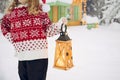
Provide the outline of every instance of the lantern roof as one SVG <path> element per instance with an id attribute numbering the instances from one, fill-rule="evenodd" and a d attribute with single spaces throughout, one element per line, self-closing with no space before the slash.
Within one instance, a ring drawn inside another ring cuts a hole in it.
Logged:
<path id="1" fill-rule="evenodd" d="M 70 6 L 70 4 L 68 3 L 63 2 L 59 1 L 55 1 L 57 2 L 53 2 L 47 3 L 51 6 Z"/>

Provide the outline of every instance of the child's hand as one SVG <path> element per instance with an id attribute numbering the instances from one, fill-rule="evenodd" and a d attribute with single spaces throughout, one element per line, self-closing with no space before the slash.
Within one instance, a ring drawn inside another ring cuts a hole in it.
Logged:
<path id="1" fill-rule="evenodd" d="M 66 17 L 62 17 L 62 23 L 66 25 L 68 22 L 67 18 Z"/>
<path id="2" fill-rule="evenodd" d="M 62 17 L 62 19 L 61 17 L 57 24 L 60 29 L 62 24 L 66 25 L 68 22 L 68 21 L 66 17 Z"/>

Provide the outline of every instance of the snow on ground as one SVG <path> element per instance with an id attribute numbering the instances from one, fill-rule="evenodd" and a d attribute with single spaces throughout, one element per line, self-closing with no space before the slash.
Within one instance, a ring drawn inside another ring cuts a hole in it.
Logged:
<path id="1" fill-rule="evenodd" d="M 111 23 L 113 24 L 103 26 L 99 26 L 99 28 L 94 28 L 90 30 L 88 30 L 86 26 L 76 26 L 68 27 L 68 33 L 70 37 L 72 40 L 72 45 L 73 51 L 72 49 L 73 55 L 74 67 L 67 71 L 57 69 L 53 68 L 54 60 L 55 47 L 56 45 L 55 41 L 59 36 L 59 35 L 49 38 L 48 37 L 49 47 L 49 64 L 48 68 L 47 79 L 45 80 L 120 80 L 120 38 L 120 24 L 115 23 Z M 0 76 L 0 80 L 19 80 L 19 77 L 17 72 L 18 68 L 18 63 L 17 58 L 14 57 L 14 49 L 12 45 L 5 39 L 1 33 L 0 34 Z M 95 18 L 87 17 L 88 21 L 87 22 L 91 23 L 98 20 Z"/>
<path id="2" fill-rule="evenodd" d="M 97 17 L 93 17 L 86 15 L 83 17 L 83 21 L 84 19 L 88 24 L 91 23 L 99 23 L 99 19 Z"/>
<path id="3" fill-rule="evenodd" d="M 87 29 L 86 26 L 78 26 L 68 27 L 68 33 L 70 37 L 72 40 L 73 53 L 74 67 L 67 71 L 61 70 L 54 68 L 53 67 L 54 60 L 55 44 L 56 46 L 55 41 L 58 37 L 59 35 L 49 38 L 48 37 L 49 47 L 49 64 L 47 78 L 46 80 L 120 80 L 120 24 L 114 23 L 108 26 L 99 26 L 99 28 L 94 28 L 90 30 Z M 14 49 L 12 45 L 0 34 L 0 76 L 0 80 L 19 80 L 18 74 L 17 71 L 17 58 L 14 57 Z"/>

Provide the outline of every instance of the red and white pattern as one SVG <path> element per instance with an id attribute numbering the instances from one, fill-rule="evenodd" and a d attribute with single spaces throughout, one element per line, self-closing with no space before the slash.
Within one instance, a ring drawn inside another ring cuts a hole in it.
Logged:
<path id="1" fill-rule="evenodd" d="M 35 40 L 23 41 L 18 43 L 14 43 L 12 44 L 16 47 L 14 48 L 17 49 L 17 53 L 20 52 L 26 51 L 30 51 L 35 50 L 44 49 L 48 48 L 47 41 L 46 39 L 37 39 L 39 40 Z"/>
<path id="2" fill-rule="evenodd" d="M 10 14 L 7 14 L 3 17 L 1 25 L 1 29 L 3 33 L 4 36 L 8 38 L 9 38 L 9 39 L 15 48 L 16 52 L 16 56 L 20 59 L 18 60 L 31 60 L 44 58 L 48 58 L 47 53 L 48 55 L 47 49 L 48 51 L 47 35 L 48 37 L 53 36 L 59 33 L 60 31 L 59 26 L 58 28 L 57 24 L 52 24 L 49 18 L 48 17 L 47 13 L 42 12 L 42 13 L 39 14 L 34 16 L 35 15 L 28 15 L 27 7 L 24 6 L 24 7 L 15 8 Z"/>
<path id="3" fill-rule="evenodd" d="M 20 21 L 19 21 L 15 23 L 16 28 L 20 28 L 21 27 L 21 24 Z M 14 25 L 12 24 L 12 25 Z M 14 26 L 13 27 L 14 27 Z"/>
<path id="4" fill-rule="evenodd" d="M 28 35 L 27 31 L 21 31 L 20 34 L 20 38 L 23 39 L 27 39 L 28 37 L 27 33 Z"/>
<path id="5" fill-rule="evenodd" d="M 21 9 L 23 10 L 19 10 L 18 9 L 17 14 L 18 12 L 17 17 L 19 17 L 27 15 L 26 9 Z"/>
<path id="6" fill-rule="evenodd" d="M 39 33 L 40 31 L 36 29 L 37 30 L 31 30 L 30 32 L 30 36 L 33 37 L 38 37 L 39 35 Z"/>
<path id="7" fill-rule="evenodd" d="M 12 33 L 11 37 L 15 40 L 19 40 L 19 36 L 17 32 L 13 33 Z"/>
<path id="8" fill-rule="evenodd" d="M 11 14 L 11 18 L 15 18 L 16 16 L 16 12 L 11 12 L 12 16 Z"/>
<path id="9" fill-rule="evenodd" d="M 42 24 L 40 18 L 36 18 L 33 20 L 33 24 L 36 25 L 41 25 Z"/>
<path id="10" fill-rule="evenodd" d="M 29 19 L 25 20 L 23 20 L 23 26 L 27 27 L 25 26 L 31 26 L 32 24 L 31 20 Z"/>

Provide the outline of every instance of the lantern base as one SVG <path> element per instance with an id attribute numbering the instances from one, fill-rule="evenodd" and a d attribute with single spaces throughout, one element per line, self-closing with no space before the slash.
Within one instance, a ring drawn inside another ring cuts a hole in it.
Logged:
<path id="1" fill-rule="evenodd" d="M 72 65 L 72 66 L 68 68 L 69 67 L 65 68 L 67 67 L 56 66 L 53 66 L 54 68 L 62 70 L 67 70 L 71 69 L 74 65 Z"/>

